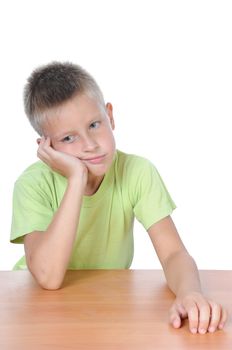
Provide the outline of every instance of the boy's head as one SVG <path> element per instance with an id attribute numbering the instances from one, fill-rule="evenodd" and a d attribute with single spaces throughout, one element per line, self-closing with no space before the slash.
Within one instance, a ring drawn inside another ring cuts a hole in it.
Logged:
<path id="1" fill-rule="evenodd" d="M 115 141 L 112 131 L 114 127 L 113 110 L 110 102 L 105 105 L 102 93 L 94 79 L 83 69 L 79 66 L 69 63 L 59 63 L 55 62 L 39 68 L 34 71 L 28 79 L 24 92 L 25 111 L 34 129 L 42 136 L 49 137 L 51 141 L 51 145 L 54 149 L 74 156 L 82 160 L 86 165 L 90 173 L 96 176 L 102 176 L 109 168 L 113 160 L 115 152 Z"/>
<path id="2" fill-rule="evenodd" d="M 75 96 L 78 96 L 84 94 L 94 99 L 98 102 L 100 107 L 104 109 L 105 105 L 103 95 L 98 85 L 92 76 L 80 66 L 67 62 L 68 63 L 52 62 L 52 63 L 39 67 L 35 70 L 31 74 L 24 89 L 24 104 L 25 112 L 34 129 L 42 136 L 42 125 L 47 115 L 47 111 L 62 104 Z"/>

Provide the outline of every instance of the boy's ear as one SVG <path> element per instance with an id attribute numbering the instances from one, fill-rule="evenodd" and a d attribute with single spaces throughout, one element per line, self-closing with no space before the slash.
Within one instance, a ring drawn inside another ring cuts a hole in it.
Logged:
<path id="1" fill-rule="evenodd" d="M 108 102 L 106 105 L 106 108 L 107 114 L 110 120 L 111 126 L 114 131 L 115 127 L 115 126 L 113 114 L 113 108 L 112 104 Z"/>

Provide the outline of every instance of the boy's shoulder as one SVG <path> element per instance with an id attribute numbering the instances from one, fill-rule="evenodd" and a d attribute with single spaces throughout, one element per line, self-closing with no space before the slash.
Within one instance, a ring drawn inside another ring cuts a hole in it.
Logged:
<path id="1" fill-rule="evenodd" d="M 125 153 L 121 151 L 117 151 L 115 166 L 115 174 L 119 180 L 123 184 L 132 191 L 136 188 L 142 183 L 145 184 L 150 183 L 156 180 L 159 176 L 158 172 L 155 166 L 151 161 L 146 158 L 139 155 Z"/>
<path id="2" fill-rule="evenodd" d="M 33 163 L 26 168 L 19 176 L 16 181 L 16 183 L 23 183 L 25 182 L 33 184 L 38 183 L 47 183 L 54 182 L 54 178 L 61 178 L 65 179 L 62 176 L 55 172 L 48 166 L 43 162 L 39 160 Z"/>
<path id="3" fill-rule="evenodd" d="M 148 159 L 139 155 L 126 153 L 119 150 L 117 150 L 117 156 L 116 161 L 119 167 L 121 167 L 125 170 L 129 169 L 134 170 L 142 171 L 152 167 L 153 168 L 155 168 L 154 164 Z"/>

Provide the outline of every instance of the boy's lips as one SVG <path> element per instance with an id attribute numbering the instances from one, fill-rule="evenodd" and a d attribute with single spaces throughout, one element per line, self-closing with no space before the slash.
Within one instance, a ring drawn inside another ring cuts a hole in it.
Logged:
<path id="1" fill-rule="evenodd" d="M 98 156 L 86 159 L 81 159 L 84 161 L 85 161 L 95 164 L 100 163 L 105 157 L 105 155 L 100 155 L 102 156 Z"/>

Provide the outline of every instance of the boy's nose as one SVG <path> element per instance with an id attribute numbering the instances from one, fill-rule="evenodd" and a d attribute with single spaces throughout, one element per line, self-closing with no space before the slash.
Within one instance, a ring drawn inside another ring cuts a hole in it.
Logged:
<path id="1" fill-rule="evenodd" d="M 91 137 L 89 136 L 87 136 L 83 138 L 83 149 L 84 151 L 88 151 L 88 152 L 93 150 L 97 148 L 97 146 L 98 146 L 96 141 Z"/>

